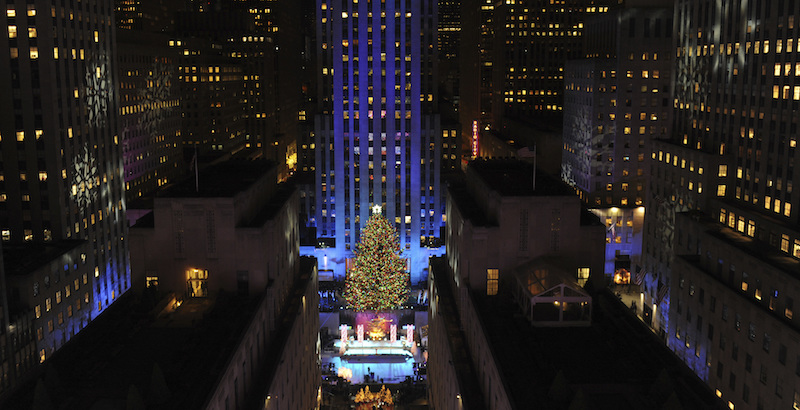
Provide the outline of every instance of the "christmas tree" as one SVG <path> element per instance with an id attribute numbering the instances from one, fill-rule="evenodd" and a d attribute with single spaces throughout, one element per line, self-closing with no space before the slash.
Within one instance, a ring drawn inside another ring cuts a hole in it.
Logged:
<path id="1" fill-rule="evenodd" d="M 357 247 L 355 259 L 346 277 L 344 297 L 350 308 L 360 311 L 371 310 L 379 311 L 392 309 L 401 306 L 407 299 L 409 292 L 409 279 L 406 270 L 406 260 L 400 256 L 400 247 L 397 233 L 391 223 L 380 214 L 380 207 L 376 206 L 361 233 L 361 240 Z"/>

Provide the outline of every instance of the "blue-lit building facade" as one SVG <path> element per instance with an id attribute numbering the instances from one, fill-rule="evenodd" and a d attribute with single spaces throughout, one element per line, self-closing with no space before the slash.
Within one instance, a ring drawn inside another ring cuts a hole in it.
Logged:
<path id="1" fill-rule="evenodd" d="M 0 22 L 8 36 L 0 45 L 0 112 L 0 229 L 5 250 L 51 248 L 62 242 L 71 242 L 69 249 L 47 260 L 36 259 L 37 268 L 14 270 L 28 276 L 8 281 L 7 298 L 15 310 L 34 312 L 34 325 L 37 335 L 39 360 L 44 360 L 130 288 L 129 258 L 125 241 L 127 232 L 121 137 L 119 133 L 115 35 L 113 2 L 88 1 L 58 5 L 43 1 L 7 2 L 0 14 Z"/>
<path id="2" fill-rule="evenodd" d="M 377 1 L 317 0 L 318 106 L 315 122 L 316 178 L 316 201 L 310 222 L 316 226 L 318 242 L 317 255 L 321 271 L 332 270 L 335 275 L 343 275 L 347 258 L 352 257 L 361 229 L 371 213 L 373 205 L 382 205 L 382 214 L 395 223 L 403 253 L 408 258 L 412 284 L 422 280 L 427 263 L 428 246 L 437 242 L 443 218 L 439 184 L 441 141 L 439 118 L 436 112 L 436 2 L 431 0 Z"/>

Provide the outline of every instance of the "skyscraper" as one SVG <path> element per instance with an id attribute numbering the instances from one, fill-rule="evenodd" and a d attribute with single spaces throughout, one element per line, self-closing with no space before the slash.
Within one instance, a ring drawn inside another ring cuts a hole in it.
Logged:
<path id="1" fill-rule="evenodd" d="M 668 345 L 733 409 L 789 408 L 800 406 L 798 320 L 792 315 L 800 286 L 800 229 L 797 206 L 800 194 L 792 185 L 800 176 L 794 163 L 797 149 L 797 112 L 800 107 L 800 65 L 797 60 L 799 3 L 795 2 L 730 2 L 678 1 L 675 13 L 676 52 L 673 132 L 671 138 L 656 142 L 653 149 L 649 207 L 645 222 L 645 269 L 660 279 L 659 289 L 668 289 L 669 316 L 661 324 Z"/>
<path id="2" fill-rule="evenodd" d="M 499 2 L 488 0 L 463 0 L 461 55 L 470 57 L 471 61 L 463 61 L 462 77 L 460 83 L 460 110 L 463 136 L 469 138 L 474 120 L 481 132 L 493 129 L 502 130 L 507 118 L 529 122 L 543 120 L 560 122 L 563 108 L 564 67 L 567 60 L 582 57 L 582 39 L 585 19 L 609 11 L 610 1 L 580 0 L 553 1 L 531 0 L 507 0 Z"/>
<path id="3" fill-rule="evenodd" d="M 53 271 L 47 266 L 42 277 L 27 278 L 30 285 L 10 293 L 29 309 L 44 309 L 51 315 L 58 313 L 58 328 L 65 326 L 64 333 L 76 333 L 130 287 L 129 259 L 125 239 L 127 232 L 121 140 L 118 131 L 118 102 L 113 2 L 87 1 L 59 5 L 44 1 L 24 2 L 6 2 L 0 21 L 8 38 L 0 43 L 0 114 L 0 227 L 5 248 L 82 242 L 66 251 L 72 261 Z M 75 288 L 56 285 L 62 276 L 75 275 Z M 88 272 L 79 283 L 80 270 Z M 51 259 L 35 261 L 44 266 Z M 47 335 L 55 330 L 51 321 Z M 62 252 L 51 260 L 59 260 Z"/>
<path id="4" fill-rule="evenodd" d="M 318 75 L 318 105 L 315 129 L 317 190 L 315 215 L 318 237 L 330 247 L 321 267 L 326 270 L 325 262 L 333 263 L 333 259 L 351 256 L 361 228 L 369 216 L 373 205 L 381 205 L 384 215 L 396 225 L 402 247 L 409 258 L 413 282 L 418 279 L 426 263 L 419 251 L 425 242 L 439 235 L 442 217 L 439 183 L 440 134 L 438 117 L 435 113 L 436 102 L 436 2 L 431 0 L 380 1 L 318 0 L 317 49 L 320 68 Z"/>
<path id="5" fill-rule="evenodd" d="M 586 20 L 584 28 L 584 59 L 567 61 L 565 72 L 562 178 L 575 188 L 581 198 L 607 226 L 605 275 L 610 276 L 621 269 L 638 273 L 637 265 L 641 265 L 642 229 L 648 176 L 651 139 L 668 137 L 671 123 L 670 83 L 672 63 L 672 9 L 669 4 L 650 2 L 642 5 L 621 7 Z"/>

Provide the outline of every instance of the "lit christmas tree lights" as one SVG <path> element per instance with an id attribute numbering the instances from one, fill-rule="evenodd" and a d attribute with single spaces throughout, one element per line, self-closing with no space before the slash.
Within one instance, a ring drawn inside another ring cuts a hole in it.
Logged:
<path id="1" fill-rule="evenodd" d="M 379 311 L 397 308 L 406 302 L 409 292 L 409 276 L 406 270 L 406 260 L 400 256 L 400 248 L 398 236 L 392 224 L 380 214 L 380 207 L 376 206 L 361 233 L 361 240 L 357 248 L 355 259 L 351 268 L 348 272 L 345 284 L 344 297 L 349 307 L 357 311 L 364 311 L 368 310 Z"/>

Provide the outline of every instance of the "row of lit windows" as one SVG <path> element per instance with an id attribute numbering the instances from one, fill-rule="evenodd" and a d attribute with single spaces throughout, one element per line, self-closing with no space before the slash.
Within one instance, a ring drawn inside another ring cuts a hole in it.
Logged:
<path id="1" fill-rule="evenodd" d="M 709 44 L 678 48 L 677 55 L 680 57 L 688 53 L 690 57 L 704 55 L 715 55 L 715 48 L 719 49 L 719 54 L 726 55 L 738 54 L 741 46 L 740 42 L 720 44 L 717 48 L 715 44 Z M 749 41 L 745 43 L 745 52 L 748 54 L 768 54 L 770 51 L 770 40 L 758 41 L 753 42 Z M 779 39 L 775 43 L 775 53 L 793 53 L 795 49 L 794 45 L 795 39 L 786 39 L 786 41 Z"/>
<path id="2" fill-rule="evenodd" d="M 629 197 L 622 197 L 619 204 L 622 206 L 626 206 L 630 205 Z M 643 205 L 643 201 L 642 197 L 636 197 L 634 200 L 634 204 L 638 206 Z M 605 196 L 605 205 L 612 205 L 614 199 L 610 196 Z M 602 198 L 598 195 L 595 199 L 595 205 L 602 205 Z M 621 242 L 616 242 L 619 243 Z"/>
<path id="3" fill-rule="evenodd" d="M 756 222 L 740 215 L 737 217 L 733 211 L 729 212 L 724 208 L 720 210 L 719 219 L 720 223 L 724 224 L 737 231 L 751 237 L 754 237 L 756 232 Z M 790 250 L 790 237 L 786 234 L 782 234 L 780 248 L 782 252 L 789 253 L 796 258 L 800 258 L 800 239 L 795 239 L 793 245 Z"/>
<path id="4" fill-rule="evenodd" d="M 6 242 L 11 241 L 12 237 L 11 230 L 7 229 L 3 229 L 0 233 L 2 240 Z M 25 229 L 23 232 L 23 237 L 24 241 L 28 242 L 33 241 L 33 231 L 30 229 Z M 49 229 L 43 229 L 43 237 L 44 241 L 48 242 L 52 240 L 52 231 Z M 7 195 L 4 193 L 0 193 L 0 200 L 4 201 L 7 199 Z M 23 195 L 23 200 L 29 201 L 30 199 L 29 195 Z"/>
<path id="5" fill-rule="evenodd" d="M 7 12 L 7 17 L 12 18 L 17 16 L 16 10 L 13 7 L 13 5 L 8 5 Z M 27 16 L 32 17 L 36 15 L 36 10 L 34 5 L 27 5 Z"/>
<path id="6" fill-rule="evenodd" d="M 18 27 L 15 25 L 9 25 L 7 29 L 9 38 L 17 38 L 18 34 Z M 38 36 L 37 27 L 27 27 L 27 34 L 29 38 L 37 38 Z M 99 32 L 95 30 L 93 33 L 93 38 L 95 43 L 99 43 Z M 54 52 L 57 54 L 57 51 Z"/>
<path id="7" fill-rule="evenodd" d="M 39 48 L 36 46 L 32 46 L 28 48 L 29 59 L 35 60 L 39 58 L 40 54 Z M 85 53 L 84 49 L 76 50 L 78 49 L 71 49 L 71 53 L 72 59 L 77 59 L 84 60 Z M 19 57 L 19 49 L 16 47 L 11 47 L 9 52 L 12 59 Z M 53 47 L 53 58 L 57 60 L 60 55 L 58 47 Z"/>
<path id="8" fill-rule="evenodd" d="M 773 85 L 773 99 L 785 99 L 800 100 L 800 85 L 792 87 L 793 86 L 785 85 L 782 87 L 778 85 Z"/>
<path id="9" fill-rule="evenodd" d="M 720 215 L 719 217 L 720 223 L 728 225 L 729 227 L 747 235 L 754 238 L 756 229 L 756 222 L 753 220 L 747 220 L 741 215 L 737 217 L 734 212 L 728 213 L 726 209 L 720 209 Z"/>
<path id="10" fill-rule="evenodd" d="M 145 109 L 173 108 L 179 105 L 179 103 L 176 99 L 171 101 L 159 101 L 155 103 L 141 104 L 137 104 L 123 107 L 120 109 L 121 115 L 125 115 L 144 112 Z"/>
<path id="11" fill-rule="evenodd" d="M 662 151 L 657 152 L 659 153 L 653 152 L 651 155 L 652 159 L 667 163 L 667 164 L 671 163 L 672 165 L 677 167 L 680 162 L 680 169 L 684 169 L 687 167 L 687 163 L 686 159 L 679 159 L 678 155 L 673 155 L 669 152 L 665 153 Z M 695 167 L 694 161 L 688 161 L 689 172 L 696 172 L 700 175 L 702 175 L 704 170 L 703 167 Z"/>
<path id="12" fill-rule="evenodd" d="M 394 119 L 399 119 L 403 118 L 400 111 L 395 111 Z M 349 111 L 343 111 L 343 119 L 349 119 L 350 115 Z M 406 111 L 404 116 L 406 120 L 411 118 L 411 111 Z M 386 110 L 381 110 L 380 114 L 380 118 L 386 118 Z M 373 110 L 368 110 L 368 118 L 373 120 Z M 354 119 L 359 119 L 359 111 L 354 111 L 353 116 Z"/>

